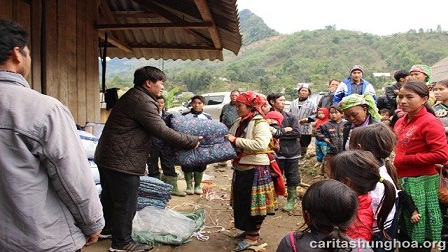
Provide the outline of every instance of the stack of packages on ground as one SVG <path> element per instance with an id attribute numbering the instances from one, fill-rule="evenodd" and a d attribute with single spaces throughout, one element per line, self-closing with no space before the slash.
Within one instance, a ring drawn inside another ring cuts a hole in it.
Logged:
<path id="1" fill-rule="evenodd" d="M 138 201 L 137 210 L 139 211 L 147 206 L 152 206 L 164 209 L 168 203 L 171 198 L 171 194 L 173 187 L 172 185 L 165 183 L 157 178 L 142 176 L 140 179 L 140 185 L 138 193 Z"/>

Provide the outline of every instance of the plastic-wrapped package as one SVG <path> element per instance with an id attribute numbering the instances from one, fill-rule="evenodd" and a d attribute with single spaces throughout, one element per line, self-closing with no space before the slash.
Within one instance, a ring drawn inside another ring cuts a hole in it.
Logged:
<path id="1" fill-rule="evenodd" d="M 87 160 L 88 159 L 93 159 L 95 154 L 96 148 L 98 144 L 99 138 L 88 132 L 80 130 L 78 130 L 79 137 L 80 137 L 83 148 L 85 152 Z"/>
<path id="2" fill-rule="evenodd" d="M 133 223 L 133 231 L 144 231 L 159 235 L 172 235 L 181 239 L 189 239 L 192 235 L 196 228 L 195 221 L 191 219 L 180 213 L 170 209 L 162 209 L 152 206 L 148 206 L 137 212 L 134 218 Z"/>
<path id="3" fill-rule="evenodd" d="M 200 144 L 197 148 L 189 150 L 175 150 L 174 154 L 175 164 L 186 166 L 194 166 L 211 164 L 212 163 L 224 161 L 236 158 L 236 151 L 230 142 L 223 137 L 230 132 L 228 128 L 222 123 L 212 120 L 201 119 L 193 117 L 178 116 L 174 115 L 170 119 L 171 128 L 179 132 L 204 137 L 200 140 Z"/>

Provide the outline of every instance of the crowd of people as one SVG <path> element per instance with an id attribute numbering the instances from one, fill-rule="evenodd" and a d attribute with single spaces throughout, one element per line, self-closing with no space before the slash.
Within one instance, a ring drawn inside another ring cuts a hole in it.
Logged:
<path id="1" fill-rule="evenodd" d="M 234 238 L 240 239 L 234 251 L 242 251 L 259 244 L 261 227 L 268 215 L 274 215 L 279 208 L 288 212 L 295 209 L 297 201 L 297 187 L 301 185 L 300 167 L 314 135 L 316 147 L 316 163 L 323 175 L 330 178 L 311 184 L 301 201 L 305 225 L 300 231 L 290 232 L 280 241 L 277 251 L 313 251 L 313 241 L 340 241 L 351 246 L 341 248 L 347 251 L 393 251 L 395 247 L 363 247 L 364 242 L 397 240 L 417 242 L 439 241 L 448 236 L 447 206 L 438 201 L 439 178 L 446 173 L 448 158 L 448 80 L 432 83 L 430 68 L 424 65 L 413 65 L 409 71 L 401 70 L 395 73 L 396 83 L 386 88 L 385 107 L 380 107 L 373 85 L 363 78 L 364 69 L 357 64 L 349 70 L 349 77 L 340 82 L 333 79 L 329 81 L 329 91 L 318 104 L 310 99 L 312 85 L 304 84 L 297 88 L 297 96 L 286 113 L 284 93 L 272 93 L 265 96 L 252 91 L 232 91 L 232 100 L 223 110 L 220 119 L 230 130 L 225 137 L 235 148 L 237 156 L 232 162 L 233 173 L 231 199 L 235 228 L 243 231 Z M 99 199 L 89 171 L 89 165 L 84 157 L 74 120 L 67 108 L 55 99 L 32 90 L 25 79 L 30 72 L 31 61 L 26 31 L 14 22 L 0 20 L 0 66 L 1 144 L 0 209 L 2 214 L 0 251 L 77 251 L 96 242 L 99 237 L 110 238 L 112 242 L 109 251 L 148 251 L 152 247 L 132 240 L 132 221 L 136 213 L 140 177 L 146 175 L 161 177 L 158 166 L 161 159 L 164 180 L 173 186 L 173 194 L 179 196 L 202 194 L 201 181 L 206 166 L 182 167 L 187 185 L 186 193 L 177 188 L 177 177 L 172 158 L 156 147 L 155 141 L 162 141 L 181 149 L 192 149 L 199 146 L 202 137 L 178 133 L 167 125 L 162 96 L 166 76 L 160 69 L 148 66 L 137 69 L 134 74 L 134 86 L 117 101 L 105 125 L 95 153 L 95 161 L 99 169 L 102 191 Z M 193 96 L 191 111 L 183 115 L 209 121 L 212 117 L 202 111 L 205 101 L 203 96 Z M 341 243 L 330 243 L 322 251 L 338 251 Z M 277 196 L 286 196 L 286 201 L 281 207 Z M 389 113 L 382 118 L 379 111 L 385 108 Z"/>

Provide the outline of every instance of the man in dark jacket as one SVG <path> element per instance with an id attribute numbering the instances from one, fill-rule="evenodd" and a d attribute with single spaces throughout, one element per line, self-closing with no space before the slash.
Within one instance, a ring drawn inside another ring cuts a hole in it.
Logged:
<path id="1" fill-rule="evenodd" d="M 98 144 L 95 155 L 95 160 L 99 169 L 102 189 L 101 198 L 106 225 L 103 231 L 103 235 L 112 234 L 112 244 L 109 251 L 146 251 L 152 248 L 146 245 L 138 243 L 132 240 L 132 221 L 136 212 L 137 202 L 137 195 L 140 182 L 140 176 L 144 175 L 146 167 L 146 162 L 151 150 L 152 136 L 178 147 L 190 149 L 197 147 L 200 137 L 181 134 L 168 127 L 158 113 L 158 105 L 156 99 L 164 89 L 163 82 L 166 78 L 165 74 L 158 68 L 147 66 L 134 71 L 134 86 L 117 101 L 106 123 Z"/>
<path id="2" fill-rule="evenodd" d="M 335 79 L 331 79 L 328 84 L 328 93 L 324 94 L 320 100 L 319 101 L 317 106 L 318 108 L 325 107 L 328 109 L 330 108 L 330 107 L 333 103 L 334 94 L 340 82 L 340 81 Z"/>
<path id="3" fill-rule="evenodd" d="M 287 202 L 283 208 L 284 211 L 293 211 L 296 201 L 296 188 L 300 185 L 299 160 L 301 154 L 300 135 L 298 119 L 292 114 L 283 111 L 285 104 L 285 98 L 283 94 L 279 93 L 274 93 L 267 96 L 267 99 L 273 110 L 281 113 L 284 118 L 281 127 L 284 128 L 289 127 L 289 130 L 281 130 L 282 134 L 280 136 L 280 150 L 276 152 L 278 164 L 285 176 L 288 195 L 287 198 Z"/>
<path id="4" fill-rule="evenodd" d="M 406 83 L 407 79 L 410 74 L 409 71 L 405 70 L 400 70 L 396 72 L 395 71 L 394 77 L 396 81 L 397 82 L 392 85 L 386 87 L 386 96 L 387 102 L 391 111 L 391 114 L 394 114 L 396 109 L 397 109 L 397 103 L 396 98 L 399 92 L 399 90 L 404 83 Z"/>
<path id="5" fill-rule="evenodd" d="M 233 90 L 230 95 L 230 99 L 231 99 L 230 103 L 227 104 L 223 106 L 220 116 L 220 122 L 224 123 L 227 127 L 228 128 L 230 129 L 233 123 L 238 117 L 238 115 L 236 109 L 236 97 L 241 93 L 237 90 Z"/>

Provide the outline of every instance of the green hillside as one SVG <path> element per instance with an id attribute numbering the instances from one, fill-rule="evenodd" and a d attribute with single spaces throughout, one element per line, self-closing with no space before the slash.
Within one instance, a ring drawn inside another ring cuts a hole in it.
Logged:
<path id="1" fill-rule="evenodd" d="M 314 85 L 313 89 L 317 91 L 325 91 L 328 80 L 332 78 L 342 79 L 347 77 L 349 69 L 356 64 L 362 65 L 364 69 L 364 77 L 372 83 L 377 90 L 389 83 L 393 82 L 393 78 L 375 78 L 372 73 L 379 72 L 392 74 L 398 69 L 409 69 L 414 64 L 424 64 L 431 65 L 448 56 L 447 33 L 439 27 L 435 30 L 411 30 L 406 33 L 400 33 L 388 36 L 379 36 L 366 33 L 344 30 L 337 30 L 333 25 L 320 30 L 298 32 L 288 35 L 282 35 L 266 26 L 262 20 L 248 10 L 242 10 L 240 14 L 240 27 L 243 37 L 244 45 L 237 56 L 227 51 L 224 54 L 224 61 L 186 61 L 176 60 L 164 61 L 137 59 L 113 59 L 108 61 L 107 76 L 107 87 L 119 87 L 132 86 L 133 73 L 136 68 L 146 65 L 151 65 L 164 69 L 169 79 L 166 84 L 167 89 L 177 86 L 182 91 L 190 91 L 194 93 L 224 91 L 239 88 L 251 89 L 266 93 L 282 91 L 286 93 L 287 97 L 291 98 L 295 94 L 293 90 L 299 82 L 310 82 Z"/>

